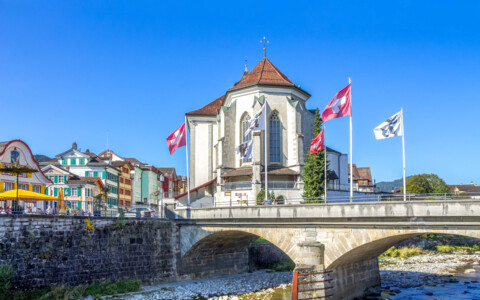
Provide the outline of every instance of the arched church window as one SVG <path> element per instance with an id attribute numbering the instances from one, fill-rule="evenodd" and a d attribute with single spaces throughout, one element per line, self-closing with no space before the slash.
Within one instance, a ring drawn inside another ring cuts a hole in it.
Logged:
<path id="1" fill-rule="evenodd" d="M 281 124 L 279 116 L 277 110 L 271 114 L 269 121 L 269 163 L 281 163 Z"/>
<path id="2" fill-rule="evenodd" d="M 244 135 L 247 130 L 249 126 L 250 117 L 248 114 L 244 114 L 244 115 L 241 120 L 241 129 L 242 127 L 241 134 L 242 134 L 241 139 L 242 143 L 249 142 L 252 138 L 252 132 L 250 131 L 248 135 Z M 244 158 L 243 160 L 244 164 L 246 162 L 251 162 L 251 158 Z"/>

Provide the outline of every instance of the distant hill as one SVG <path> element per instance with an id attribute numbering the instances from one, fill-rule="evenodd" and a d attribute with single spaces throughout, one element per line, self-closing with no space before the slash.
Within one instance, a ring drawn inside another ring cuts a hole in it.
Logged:
<path id="1" fill-rule="evenodd" d="M 47 156 L 39 154 L 35 154 L 37 155 L 34 155 L 34 159 L 38 162 L 42 162 L 46 161 L 51 160 L 51 158 Z"/>
<path id="2" fill-rule="evenodd" d="M 378 182 L 377 181 L 376 186 L 380 191 L 385 192 L 391 192 L 395 190 L 401 189 L 403 185 L 403 178 L 398 179 L 393 181 L 386 181 Z M 408 182 L 408 179 L 412 176 L 406 178 Z"/>

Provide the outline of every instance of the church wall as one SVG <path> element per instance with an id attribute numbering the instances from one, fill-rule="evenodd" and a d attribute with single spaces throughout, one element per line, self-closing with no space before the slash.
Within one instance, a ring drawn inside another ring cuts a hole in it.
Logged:
<path id="1" fill-rule="evenodd" d="M 191 180 L 190 182 L 192 186 L 189 188 L 194 188 L 214 178 L 212 175 L 214 170 L 213 165 L 213 127 L 214 121 L 203 118 L 199 118 L 189 117 L 190 139 L 190 166 Z"/>

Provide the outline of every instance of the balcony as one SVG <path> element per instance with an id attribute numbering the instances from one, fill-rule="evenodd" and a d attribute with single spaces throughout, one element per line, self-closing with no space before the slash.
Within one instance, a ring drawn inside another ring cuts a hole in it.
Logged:
<path id="1" fill-rule="evenodd" d="M 275 189 L 279 190 L 284 189 L 298 189 L 298 183 L 295 181 L 268 181 L 268 189 Z M 266 183 L 262 182 L 262 188 L 266 185 L 264 184 Z"/>
<path id="2" fill-rule="evenodd" d="M 240 181 L 236 182 L 227 182 L 222 185 L 222 191 L 240 190 L 244 190 L 251 189 L 252 187 L 252 182 L 250 181 Z"/>

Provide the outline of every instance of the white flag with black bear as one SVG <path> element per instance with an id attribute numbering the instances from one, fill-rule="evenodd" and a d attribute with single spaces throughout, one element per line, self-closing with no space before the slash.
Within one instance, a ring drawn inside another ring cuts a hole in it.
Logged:
<path id="1" fill-rule="evenodd" d="M 392 116 L 384 122 L 382 123 L 373 130 L 375 135 L 376 140 L 389 138 L 397 136 L 403 136 L 403 117 L 402 112 L 399 112 Z"/>
<path id="2" fill-rule="evenodd" d="M 253 119 L 249 121 L 248 129 L 245 131 L 244 135 L 247 136 L 253 131 L 258 131 L 265 130 L 265 120 L 266 108 L 267 104 L 265 103 L 262 108 L 258 113 L 254 115 Z"/>
<path id="3" fill-rule="evenodd" d="M 253 139 L 250 140 L 239 145 L 236 149 L 236 155 L 237 159 L 251 159 L 252 157 L 252 151 Z"/>

